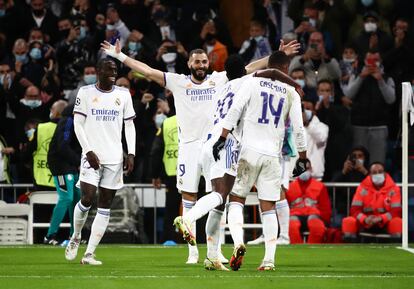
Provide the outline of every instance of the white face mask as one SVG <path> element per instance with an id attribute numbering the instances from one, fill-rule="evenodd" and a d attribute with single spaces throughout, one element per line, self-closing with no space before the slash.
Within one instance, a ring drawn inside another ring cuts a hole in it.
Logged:
<path id="1" fill-rule="evenodd" d="M 343 57 L 343 61 L 347 63 L 353 63 L 355 60 L 355 58 L 347 58 Z"/>
<path id="2" fill-rule="evenodd" d="M 304 110 L 304 111 L 306 119 L 306 121 L 310 121 L 313 115 L 312 111 L 307 109 Z"/>
<path id="3" fill-rule="evenodd" d="M 25 132 L 26 135 L 29 140 L 31 140 L 33 137 L 35 130 L 35 128 L 32 128 L 26 131 Z"/>
<path id="4" fill-rule="evenodd" d="M 364 28 L 367 33 L 369 33 L 376 32 L 377 28 L 377 24 L 376 23 L 368 22 L 366 23 L 364 23 Z"/>
<path id="5" fill-rule="evenodd" d="M 364 159 L 356 159 L 356 162 L 363 166 L 364 164 Z"/>
<path id="6" fill-rule="evenodd" d="M 155 123 L 157 128 L 160 128 L 161 127 L 163 122 L 167 117 L 166 115 L 162 114 L 157 114 L 155 118 Z"/>
<path id="7" fill-rule="evenodd" d="M 371 175 L 371 179 L 373 183 L 374 184 L 378 186 L 380 186 L 384 183 L 385 179 L 385 177 L 383 173 L 378 173 L 380 174 L 375 174 Z"/>
<path id="8" fill-rule="evenodd" d="M 263 36 L 258 36 L 254 37 L 254 38 L 257 43 L 260 42 L 263 38 Z"/>
<path id="9" fill-rule="evenodd" d="M 24 105 L 29 107 L 33 109 L 34 108 L 40 107 L 42 105 L 42 101 L 40 100 L 29 100 L 24 98 L 19 101 Z"/>
<path id="10" fill-rule="evenodd" d="M 177 53 L 173 52 L 169 52 L 171 53 L 166 53 L 161 56 L 162 59 L 164 63 L 169 64 L 175 62 L 175 61 L 177 57 Z"/>
<path id="11" fill-rule="evenodd" d="M 299 84 L 301 87 L 302 88 L 304 88 L 305 84 L 305 80 L 303 79 L 296 79 L 295 82 Z"/>
<path id="12" fill-rule="evenodd" d="M 311 18 L 310 17 L 309 22 L 312 27 L 316 27 L 316 19 Z"/>
<path id="13" fill-rule="evenodd" d="M 302 181 L 306 182 L 307 181 L 311 178 L 311 172 L 308 170 L 306 171 L 300 175 L 299 174 L 299 179 Z"/>

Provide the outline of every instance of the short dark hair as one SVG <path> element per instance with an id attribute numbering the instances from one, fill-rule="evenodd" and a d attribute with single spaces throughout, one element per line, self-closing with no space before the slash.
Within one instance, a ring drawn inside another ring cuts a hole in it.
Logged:
<path id="1" fill-rule="evenodd" d="M 304 73 L 305 76 L 306 74 L 306 73 L 304 69 L 300 67 L 298 67 L 294 69 L 290 72 L 290 76 L 291 75 L 295 72 L 299 72 L 299 71 Z"/>
<path id="2" fill-rule="evenodd" d="M 324 79 L 322 79 L 317 82 L 317 88 L 320 84 L 324 83 L 328 83 L 333 91 L 334 89 L 334 84 L 330 79 L 326 78 Z"/>
<path id="3" fill-rule="evenodd" d="M 285 65 L 289 65 L 290 61 L 290 59 L 286 54 L 285 52 L 279 50 L 274 52 L 270 55 L 268 62 L 268 67 L 271 68 L 279 68 Z"/>
<path id="4" fill-rule="evenodd" d="M 114 60 L 113 60 L 109 58 L 104 58 L 99 60 L 96 66 L 96 69 L 99 71 L 104 68 L 107 64 L 113 62 L 111 63 L 115 63 Z"/>
<path id="5" fill-rule="evenodd" d="M 205 54 L 207 55 L 206 51 L 205 51 L 202 49 L 199 48 L 191 50 L 189 54 L 189 58 L 194 54 Z"/>
<path id="6" fill-rule="evenodd" d="M 243 76 L 246 75 L 246 71 L 243 59 L 242 58 L 239 54 L 231 54 L 227 59 L 224 66 L 229 80 L 235 79 Z"/>
<path id="7" fill-rule="evenodd" d="M 379 161 L 375 161 L 373 162 L 369 165 L 369 169 L 371 169 L 372 166 L 375 165 L 381 165 L 384 169 L 385 172 L 385 164 Z"/>

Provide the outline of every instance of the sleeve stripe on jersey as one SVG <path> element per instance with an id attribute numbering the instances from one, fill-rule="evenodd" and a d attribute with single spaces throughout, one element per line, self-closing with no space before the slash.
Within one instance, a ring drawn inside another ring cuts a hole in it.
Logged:
<path id="1" fill-rule="evenodd" d="M 87 117 L 87 115 L 85 113 L 77 111 L 73 111 L 74 114 L 79 114 L 84 116 Z"/>
<path id="2" fill-rule="evenodd" d="M 166 78 L 166 74 L 167 73 L 163 72 L 164 84 L 165 88 L 167 85 Z"/>
<path id="3" fill-rule="evenodd" d="M 133 115 L 133 116 L 126 118 L 123 119 L 126 120 L 135 119 L 136 117 L 136 115 Z"/>

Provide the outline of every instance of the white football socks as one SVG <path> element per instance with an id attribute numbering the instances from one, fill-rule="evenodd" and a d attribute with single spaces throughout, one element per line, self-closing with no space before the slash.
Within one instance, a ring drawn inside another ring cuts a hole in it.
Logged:
<path id="1" fill-rule="evenodd" d="M 217 192 L 212 192 L 208 194 L 199 199 L 189 212 L 186 213 L 185 218 L 188 222 L 192 223 L 199 219 L 212 210 L 223 203 L 223 200 L 221 195 Z"/>
<path id="2" fill-rule="evenodd" d="M 184 200 L 183 198 L 182 203 L 183 207 L 182 214 L 183 217 L 187 217 L 186 216 L 191 209 L 193 208 L 196 203 L 195 201 Z M 195 256 L 196 254 L 198 257 L 198 250 L 197 246 L 192 246 L 188 245 L 189 251 L 189 255 Z M 191 222 L 190 224 L 190 228 L 195 238 L 196 236 L 196 222 Z"/>
<path id="3" fill-rule="evenodd" d="M 88 244 L 85 254 L 92 254 L 94 253 L 96 248 L 100 242 L 105 232 L 109 222 L 110 214 L 110 209 L 101 208 L 97 208 L 97 213 L 94 219 L 91 230 L 91 233 Z"/>
<path id="4" fill-rule="evenodd" d="M 235 248 L 236 247 L 241 244 L 244 244 L 243 235 L 244 231 L 243 230 L 244 219 L 243 215 L 243 211 L 244 205 L 238 202 L 230 202 L 228 205 L 228 222 L 229 228 L 234 244 Z"/>
<path id="5" fill-rule="evenodd" d="M 276 212 L 280 227 L 280 237 L 289 238 L 289 226 L 290 210 L 289 205 L 286 199 L 283 200 L 276 203 Z"/>
<path id="6" fill-rule="evenodd" d="M 90 207 L 85 207 L 80 201 L 75 205 L 73 217 L 74 231 L 72 237 L 79 239 L 81 238 L 81 232 L 84 225 L 88 216 L 89 211 Z"/>
<path id="7" fill-rule="evenodd" d="M 218 257 L 218 251 L 222 248 L 219 248 L 220 244 L 220 225 L 223 212 L 215 209 L 209 212 L 206 224 L 206 231 L 207 253 L 207 258 L 212 259 L 217 259 Z"/>
<path id="8" fill-rule="evenodd" d="M 276 243 L 278 232 L 278 224 L 275 211 L 272 210 L 268 211 L 262 212 L 263 232 L 265 240 L 265 254 L 264 259 L 265 261 L 274 263 L 275 256 L 276 250 Z"/>

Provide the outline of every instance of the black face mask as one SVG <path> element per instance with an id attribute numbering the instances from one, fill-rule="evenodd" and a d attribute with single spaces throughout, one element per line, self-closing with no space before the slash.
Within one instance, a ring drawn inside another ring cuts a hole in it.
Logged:
<path id="1" fill-rule="evenodd" d="M 216 40 L 216 35 L 211 33 L 207 33 L 205 39 L 206 42 L 210 42 L 214 40 L 215 38 Z"/>
<path id="2" fill-rule="evenodd" d="M 44 9 L 38 9 L 40 10 L 36 9 L 37 10 L 33 9 L 32 10 L 33 14 L 38 17 L 40 17 L 44 15 Z"/>
<path id="3" fill-rule="evenodd" d="M 64 30 L 60 30 L 59 32 L 61 39 L 66 39 L 68 36 L 70 32 L 70 29 L 62 29 Z"/>

